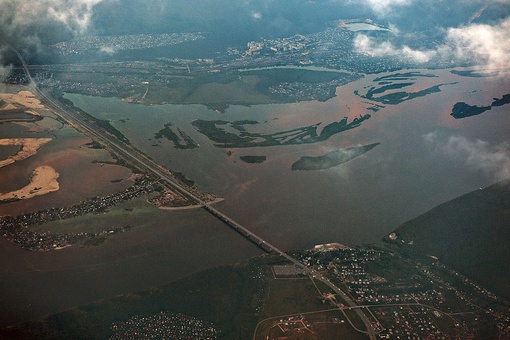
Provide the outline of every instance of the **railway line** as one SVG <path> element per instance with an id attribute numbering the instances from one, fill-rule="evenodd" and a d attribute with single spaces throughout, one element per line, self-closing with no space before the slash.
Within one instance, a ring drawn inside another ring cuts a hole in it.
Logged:
<path id="1" fill-rule="evenodd" d="M 23 57 L 17 50 L 13 49 L 20 59 L 25 75 L 29 81 L 31 90 L 42 100 L 45 105 L 70 124 L 104 146 L 113 153 L 141 171 L 150 174 L 159 179 L 161 183 L 169 189 L 181 194 L 193 204 L 199 206 L 266 252 L 278 254 L 297 266 L 303 268 L 303 272 L 322 282 L 329 287 L 346 302 L 349 307 L 354 307 L 358 306 L 355 301 L 323 275 L 286 253 L 221 212 L 177 182 L 170 171 L 152 160 L 147 156 L 130 145 L 116 140 L 105 132 L 98 126 L 84 117 L 77 111 L 64 105 L 50 97 L 41 90 L 31 76 L 27 65 Z M 361 331 L 368 335 L 370 339 L 376 339 L 375 329 L 368 317 L 363 313 L 362 308 L 356 308 L 355 311 L 366 327 L 366 331 Z"/>

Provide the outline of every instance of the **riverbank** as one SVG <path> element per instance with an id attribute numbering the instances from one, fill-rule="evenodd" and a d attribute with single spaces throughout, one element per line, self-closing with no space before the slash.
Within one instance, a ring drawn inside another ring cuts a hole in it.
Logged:
<path id="1" fill-rule="evenodd" d="M 32 174 L 31 180 L 30 184 L 18 190 L 14 191 L 8 193 L 0 194 L 0 201 L 11 200 L 26 199 L 41 195 L 43 195 L 59 190 L 59 184 L 57 180 L 59 175 L 52 167 L 48 166 L 41 166 L 36 168 Z"/>
<path id="2" fill-rule="evenodd" d="M 9 138 L 7 139 L 0 139 L 0 146 L 14 146 L 18 145 L 22 147 L 17 153 L 3 160 L 0 160 L 0 168 L 14 163 L 34 155 L 40 147 L 52 140 L 52 138 Z"/>

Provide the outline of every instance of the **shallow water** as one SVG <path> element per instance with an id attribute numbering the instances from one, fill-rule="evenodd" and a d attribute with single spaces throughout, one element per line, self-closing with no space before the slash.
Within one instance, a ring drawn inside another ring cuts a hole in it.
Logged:
<path id="1" fill-rule="evenodd" d="M 452 106 L 460 100 L 472 105 L 486 105 L 510 89 L 508 78 L 463 78 L 444 71 L 427 71 L 439 77 L 418 79 L 411 90 L 418 91 L 434 85 L 453 82 L 460 83 L 441 87 L 442 91 L 396 105 L 388 105 L 376 112 L 367 111 L 373 104 L 353 93 L 374 86 L 373 75 L 338 88 L 336 97 L 326 102 L 311 102 L 251 106 L 231 106 L 223 115 L 200 105 L 160 105 L 148 106 L 125 103 L 117 99 L 68 94 L 66 98 L 96 117 L 108 119 L 138 147 L 156 160 L 194 180 L 201 189 L 223 196 L 225 200 L 215 206 L 282 249 L 311 248 L 315 243 L 338 242 L 347 244 L 377 241 L 400 224 L 443 202 L 501 179 L 503 163 L 498 163 L 498 155 L 509 154 L 503 143 L 508 142 L 510 127 L 510 106 L 502 106 L 475 117 L 458 120 L 449 117 Z M 76 246 L 53 252 L 28 252 L 0 238 L 0 305 L 5 306 L 0 313 L 0 327 L 118 294 L 145 289 L 215 266 L 234 263 L 260 254 L 260 250 L 201 209 L 186 211 L 161 211 L 153 208 L 147 213 L 153 217 L 144 219 L 142 214 L 133 216 L 133 221 L 140 221 L 133 229 L 109 239 L 100 247 L 80 248 Z M 350 120 L 368 112 L 373 116 L 359 127 L 340 133 L 321 143 L 241 149 L 216 148 L 209 139 L 194 129 L 190 122 L 196 119 L 229 121 L 255 119 L 261 123 L 247 127 L 250 132 L 272 133 L 322 122 L 320 128 L 345 116 Z M 38 156 L 24 161 L 31 164 L 48 158 L 62 163 L 61 191 L 23 202 L 18 208 L 33 209 L 42 204 L 59 204 L 58 195 L 73 204 L 74 179 L 71 165 L 67 164 L 69 143 L 86 143 L 84 139 L 62 133 L 56 134 L 61 143 L 49 144 L 40 150 Z M 382 143 L 369 152 L 337 167 L 319 171 L 291 171 L 291 165 L 302 156 L 318 156 L 334 150 L 378 142 Z M 155 140 L 153 135 L 167 123 L 179 127 L 200 145 L 198 149 L 180 150 L 164 139 Z M 268 160 L 259 164 L 248 164 L 238 158 L 244 155 L 266 156 Z M 6 130 L 0 125 L 0 132 L 6 137 L 18 135 L 21 131 Z M 73 219 L 59 224 L 59 230 L 65 229 L 65 223 L 73 224 Z M 93 182 L 87 181 L 79 186 L 84 190 Z M 88 224 L 88 217 L 75 223 Z"/>
<path id="2" fill-rule="evenodd" d="M 503 106 L 479 116 L 456 120 L 449 116 L 452 107 L 458 100 L 480 105 L 506 93 L 508 78 L 501 77 L 481 78 L 460 77 L 447 71 L 414 70 L 438 76 L 418 78 L 408 91 L 419 91 L 438 84 L 459 83 L 441 86 L 441 91 L 395 105 L 388 105 L 374 113 L 366 109 L 374 104 L 354 94 L 356 89 L 361 93 L 375 84 L 371 80 L 382 75 L 372 75 L 338 88 L 336 97 L 326 102 L 308 102 L 251 106 L 232 106 L 222 114 L 198 105 L 159 105 L 149 106 L 125 103 L 117 99 L 65 94 L 77 106 L 99 118 L 109 120 L 137 146 L 158 161 L 174 170 L 181 171 L 202 189 L 225 197 L 225 201 L 219 204 L 218 208 L 276 244 L 286 249 L 308 247 L 320 242 L 360 243 L 377 241 L 401 223 L 445 201 L 480 187 L 486 186 L 500 179 L 494 170 L 487 171 L 466 161 L 466 150 L 460 148 L 457 153 L 442 149 L 451 137 L 462 137 L 466 144 L 475 145 L 477 138 L 486 141 L 489 150 L 507 141 L 510 122 L 509 107 Z M 285 146 L 227 149 L 215 147 L 214 143 L 194 129 L 191 123 L 194 119 L 231 121 L 248 119 L 257 120 L 260 124 L 245 126 L 249 132 L 273 133 L 322 122 L 320 128 L 345 116 L 350 120 L 369 111 L 373 116 L 357 128 L 340 133 L 321 143 Z M 349 162 L 330 169 L 305 173 L 291 170 L 291 164 L 303 156 L 317 156 L 333 150 L 378 142 L 382 144 L 369 153 Z M 154 140 L 154 133 L 170 122 L 179 127 L 201 145 L 198 149 L 179 150 L 166 140 Z M 267 160 L 261 164 L 246 164 L 238 158 L 243 155 L 267 156 Z"/>

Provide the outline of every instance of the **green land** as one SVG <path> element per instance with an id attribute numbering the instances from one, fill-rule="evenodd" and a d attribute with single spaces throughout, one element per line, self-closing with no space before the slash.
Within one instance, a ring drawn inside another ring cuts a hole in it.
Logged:
<path id="1" fill-rule="evenodd" d="M 299 160 L 292 164 L 292 170 L 322 170 L 337 166 L 341 164 L 349 161 L 364 154 L 379 145 L 381 143 L 375 143 L 363 146 L 359 146 L 333 151 L 317 157 L 303 156 Z"/>
<path id="2" fill-rule="evenodd" d="M 499 98 L 494 98 L 492 103 L 488 106 L 482 106 L 470 105 L 464 102 L 458 102 L 453 106 L 451 116 L 457 119 L 464 118 L 472 116 L 481 114 L 487 111 L 492 109 L 493 107 L 497 107 L 505 105 L 510 103 L 510 94 L 506 94 Z"/>
<path id="3" fill-rule="evenodd" d="M 377 84 L 377 86 L 373 86 L 362 96 L 357 89 L 354 93 L 364 98 L 385 104 L 396 105 L 406 101 L 425 96 L 434 93 L 441 92 L 441 87 L 447 85 L 452 85 L 457 83 L 452 83 L 440 84 L 426 88 L 422 90 L 413 92 L 401 91 L 394 91 L 415 85 L 417 78 L 428 78 L 437 77 L 436 75 L 430 74 L 424 74 L 417 72 L 409 72 L 405 73 L 396 73 L 376 78 L 372 81 Z"/>
<path id="4" fill-rule="evenodd" d="M 240 156 L 240 159 L 245 162 L 248 163 L 253 164 L 264 163 L 262 162 L 266 161 L 266 156 L 251 156 L 247 155 L 249 156 Z"/>
<path id="5" fill-rule="evenodd" d="M 175 127 L 176 131 L 173 131 L 173 124 L 169 123 L 164 124 L 164 128 L 159 131 L 155 133 L 154 138 L 158 139 L 165 138 L 173 143 L 175 148 L 182 149 L 190 149 L 198 147 L 197 143 L 187 134 L 178 127 Z"/>
<path id="6" fill-rule="evenodd" d="M 370 118 L 370 113 L 365 115 L 355 118 L 349 123 L 346 117 L 337 122 L 330 123 L 324 127 L 319 134 L 317 131 L 321 123 L 289 130 L 266 134 L 246 131 L 245 125 L 254 125 L 259 122 L 253 121 L 237 121 L 231 122 L 220 120 L 209 121 L 203 120 L 196 120 L 191 123 L 199 130 L 198 131 L 205 135 L 219 147 L 226 148 L 262 147 L 280 145 L 294 145 L 315 143 L 327 140 L 332 136 L 338 133 L 361 126 L 362 122 Z M 226 126 L 234 129 L 238 131 L 237 133 L 229 132 L 221 126 Z"/>

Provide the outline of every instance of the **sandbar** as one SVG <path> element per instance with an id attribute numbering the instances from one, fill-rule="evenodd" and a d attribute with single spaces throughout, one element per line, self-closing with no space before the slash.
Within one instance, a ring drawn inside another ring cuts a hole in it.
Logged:
<path id="1" fill-rule="evenodd" d="M 16 155 L 11 156 L 6 159 L 0 161 L 0 168 L 29 157 L 35 154 L 40 147 L 45 144 L 52 140 L 52 138 L 9 138 L 5 139 L 0 139 L 0 146 L 5 146 L 20 145 L 22 149 L 15 154 Z"/>
<path id="2" fill-rule="evenodd" d="M 59 190 L 59 184 L 57 180 L 59 174 L 52 167 L 48 166 L 39 166 L 33 171 L 30 184 L 18 190 L 3 194 L 0 194 L 0 201 L 7 200 L 11 200 L 26 199 L 45 194 Z"/>
<path id="3" fill-rule="evenodd" d="M 29 91 L 21 91 L 16 94 L 0 93 L 0 100 L 6 101 L 6 106 L 3 107 L 4 110 L 8 110 L 16 108 L 16 104 L 20 105 L 29 109 L 35 110 L 36 109 L 43 109 L 45 108 L 40 101 L 40 100 L 35 97 L 34 94 Z M 34 111 L 29 111 L 30 114 L 38 115 L 38 113 Z"/>

